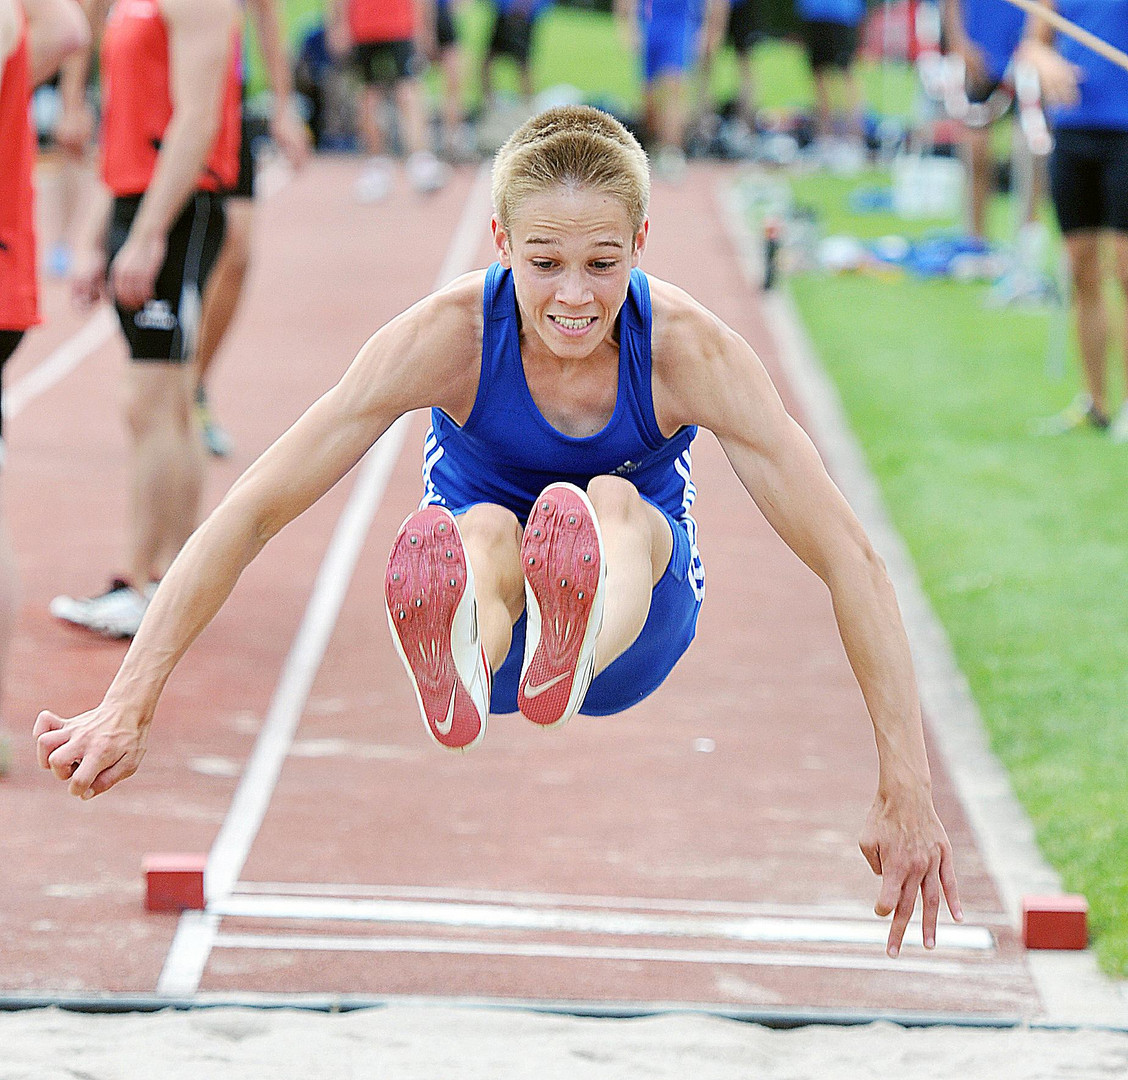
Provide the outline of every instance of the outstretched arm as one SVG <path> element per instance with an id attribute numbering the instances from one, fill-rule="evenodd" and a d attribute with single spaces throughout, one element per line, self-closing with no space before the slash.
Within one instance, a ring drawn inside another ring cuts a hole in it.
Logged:
<path id="1" fill-rule="evenodd" d="M 253 464 L 185 545 L 161 583 L 118 672 L 99 707 L 67 721 L 47 711 L 40 714 L 35 726 L 39 764 L 69 784 L 70 793 L 87 800 L 137 771 L 160 694 L 179 659 L 224 603 L 242 572 L 274 534 L 309 507 L 342 478 L 400 414 L 434 403 L 457 415 L 468 415 L 477 383 L 474 356 L 475 343 L 480 357 L 480 329 L 475 339 L 475 311 L 466 298 L 480 300 L 481 275 L 419 303 L 383 327 L 364 346 L 344 376 Z"/>
<path id="2" fill-rule="evenodd" d="M 894 914 L 887 947 L 896 956 L 919 892 L 923 902 L 925 946 L 933 947 L 942 892 L 955 919 L 961 917 L 951 846 L 934 808 L 918 696 L 908 642 L 890 579 L 853 512 L 829 477 L 811 441 L 784 408 L 762 364 L 741 337 L 679 292 L 670 294 L 668 342 L 678 360 L 660 368 L 655 403 L 665 430 L 682 423 L 701 423 L 716 434 L 737 475 L 775 531 L 824 582 L 830 591 L 840 635 L 872 720 L 879 759 L 878 791 L 860 842 L 864 855 L 882 883 L 875 911 L 880 915 Z M 657 285 L 656 299 L 661 302 L 670 286 Z"/>

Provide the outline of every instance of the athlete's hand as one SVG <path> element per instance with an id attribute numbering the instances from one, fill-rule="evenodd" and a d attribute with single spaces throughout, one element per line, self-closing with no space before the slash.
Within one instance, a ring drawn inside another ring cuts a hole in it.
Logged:
<path id="1" fill-rule="evenodd" d="M 128 719 L 104 704 L 73 719 L 64 719 L 48 711 L 41 712 L 34 726 L 38 764 L 43 768 L 52 771 L 57 778 L 67 782 L 70 794 L 86 800 L 104 792 L 121 780 L 133 775 L 144 755 L 148 724 Z"/>
<path id="2" fill-rule="evenodd" d="M 78 107 L 65 107 L 61 110 L 53 135 L 54 141 L 59 148 L 73 158 L 81 158 L 85 153 L 92 140 L 95 126 L 93 113 L 89 105 L 84 102 Z"/>
<path id="3" fill-rule="evenodd" d="M 71 289 L 73 299 L 82 307 L 92 306 L 107 296 L 106 268 L 106 257 L 104 249 L 81 247 L 75 251 L 71 273 Z"/>
<path id="4" fill-rule="evenodd" d="M 110 292 L 121 306 L 131 310 L 141 308 L 154 294 L 156 279 L 166 255 L 166 241 L 164 237 L 138 238 L 131 233 L 110 266 L 109 278 Z"/>
<path id="5" fill-rule="evenodd" d="M 307 162 L 311 152 L 311 135 L 308 128 L 298 115 L 291 103 L 284 103 L 277 106 L 271 116 L 270 131 L 272 139 L 284 155 L 292 168 L 300 170 Z"/>
<path id="6" fill-rule="evenodd" d="M 1080 99 L 1080 83 L 1084 77 L 1083 69 L 1069 62 L 1051 47 L 1042 42 L 1027 39 L 1022 44 L 1016 57 L 1031 65 L 1037 73 L 1044 100 L 1051 105 L 1070 106 L 1076 105 Z"/>
<path id="7" fill-rule="evenodd" d="M 923 944 L 928 949 L 935 947 L 937 921 L 942 891 L 954 920 L 962 921 L 963 916 L 959 900 L 951 845 L 926 790 L 909 790 L 894 796 L 878 794 L 870 811 L 859 845 L 873 872 L 883 878 L 874 913 L 883 917 L 893 912 L 893 919 L 887 943 L 887 952 L 892 957 L 897 956 L 919 892 L 923 905 Z"/>

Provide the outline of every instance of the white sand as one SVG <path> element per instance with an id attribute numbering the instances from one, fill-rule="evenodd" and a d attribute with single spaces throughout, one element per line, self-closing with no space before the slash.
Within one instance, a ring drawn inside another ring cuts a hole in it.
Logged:
<path id="1" fill-rule="evenodd" d="M 820 1027 L 780 1031 L 704 1016 L 678 1015 L 632 1020 L 601 1020 L 468 1008 L 397 1006 L 342 1014 L 226 1008 L 142 1015 L 83 1015 L 50 1009 L 0 1015 L 0 1080 L 419 1080 L 862 1080 L 866 1078 L 930 1080 L 1124 1080 L 1128 1075 L 1128 1034 L 1095 1031 L 1069 1032 L 943 1028 L 907 1030 L 884 1024 L 853 1028 Z"/>

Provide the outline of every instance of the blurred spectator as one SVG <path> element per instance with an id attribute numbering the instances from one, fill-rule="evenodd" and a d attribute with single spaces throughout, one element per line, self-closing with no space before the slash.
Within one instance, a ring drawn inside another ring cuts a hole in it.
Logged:
<path id="1" fill-rule="evenodd" d="M 948 53 L 962 61 L 968 103 L 985 108 L 995 94 L 1002 93 L 1013 100 L 1013 95 L 1001 90 L 1005 75 L 1023 35 L 1025 12 L 1004 0 L 943 0 L 942 13 L 944 36 Z M 996 188 L 996 165 L 992 148 L 993 121 L 1004 115 L 1001 109 L 999 116 L 984 116 L 983 122 L 965 122 L 962 133 L 963 147 L 969 178 L 968 221 L 970 234 L 982 240 L 987 240 L 986 214 L 990 199 Z M 1028 221 L 1034 218 L 1038 196 L 1032 192 L 1026 209 Z"/>
<path id="2" fill-rule="evenodd" d="M 501 57 L 508 57 L 516 63 L 522 100 L 525 105 L 531 104 L 534 91 L 531 63 L 531 56 L 537 27 L 541 18 L 552 5 L 553 0 L 493 0 L 496 14 L 489 44 L 482 58 L 481 82 L 486 109 L 494 109 L 497 105 L 493 73 L 494 61 Z"/>
<path id="3" fill-rule="evenodd" d="M 662 179 L 678 183 L 684 174 L 686 137 L 689 118 L 689 91 L 691 78 L 702 58 L 715 52 L 724 28 L 725 0 L 653 0 L 616 0 L 616 10 L 624 37 L 641 58 L 644 93 L 645 129 L 654 146 L 653 163 L 655 175 Z"/>
<path id="4" fill-rule="evenodd" d="M 354 188 L 359 202 L 379 201 L 390 192 L 394 179 L 393 161 L 385 151 L 387 139 L 381 119 L 381 105 L 386 101 L 396 106 L 400 139 L 407 156 L 406 172 L 409 183 L 419 192 L 432 192 L 444 187 L 450 169 L 435 156 L 429 145 L 420 77 L 420 50 L 426 55 L 433 52 L 434 18 L 430 0 L 340 0 L 329 0 L 327 30 L 330 53 L 339 58 L 347 56 L 361 82 L 356 121 L 368 159 Z"/>
<path id="5" fill-rule="evenodd" d="M 52 75 L 67 54 L 83 48 L 89 39 L 89 29 L 80 7 L 72 0 L 0 0 L 0 373 L 28 330 L 39 322 L 33 178 L 37 141 L 31 125 L 30 104 L 32 87 Z M 17 580 L 14 557 L 4 517 L 0 512 L 0 704 L 5 681 L 9 646 L 16 612 Z M 0 778 L 9 771 L 11 746 L 0 725 Z M 0 426 L 0 469 L 4 458 L 3 432 Z"/>
<path id="6" fill-rule="evenodd" d="M 1040 424 L 1040 433 L 1056 434 L 1084 426 L 1108 431 L 1115 442 L 1128 442 L 1128 400 L 1112 419 L 1106 370 L 1110 336 L 1101 247 L 1102 238 L 1110 242 L 1112 274 L 1128 300 L 1128 71 L 1068 36 L 1057 34 L 1047 22 L 1031 17 L 1019 55 L 1036 67 L 1047 103 L 1055 143 L 1049 166 L 1050 191 L 1068 254 L 1084 391 L 1064 412 Z M 1056 7 L 1062 16 L 1122 51 L 1128 51 L 1128 0 L 1057 0 Z M 1121 344 L 1128 383 L 1128 316 L 1122 307 Z"/>
<path id="7" fill-rule="evenodd" d="M 237 309 L 250 263 L 254 215 L 255 165 L 253 141 L 254 125 L 246 110 L 246 67 L 244 63 L 239 174 L 234 186 L 227 193 L 224 241 L 204 295 L 195 359 L 196 373 L 196 412 L 206 448 L 214 456 L 228 456 L 233 448 L 231 437 L 214 419 L 205 386 L 216 355 Z M 281 25 L 278 0 L 247 0 L 245 5 L 253 22 L 271 94 L 270 135 L 293 169 L 304 165 L 309 155 L 309 133 L 293 106 L 291 67 Z"/>
<path id="8" fill-rule="evenodd" d="M 865 0 L 795 0 L 797 12 L 802 20 L 804 38 L 815 89 L 815 112 L 816 152 L 829 164 L 850 172 L 864 162 L 864 122 L 862 92 L 855 73 L 855 55 L 857 50 L 859 27 L 865 13 Z M 837 116 L 832 102 L 833 95 L 841 98 Z M 832 94 L 832 83 L 837 83 L 838 95 Z M 843 139 L 837 138 L 841 127 Z"/>

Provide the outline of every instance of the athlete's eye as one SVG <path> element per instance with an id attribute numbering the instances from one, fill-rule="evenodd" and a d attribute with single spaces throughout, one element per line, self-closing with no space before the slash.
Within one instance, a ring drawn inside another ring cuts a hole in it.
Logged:
<path id="1" fill-rule="evenodd" d="M 553 266 L 552 260 L 542 259 L 534 259 L 530 261 L 534 267 L 541 270 L 551 270 Z"/>
<path id="2" fill-rule="evenodd" d="M 591 264 L 592 268 L 597 271 L 604 271 L 612 269 L 617 265 L 616 260 L 594 260 Z"/>

